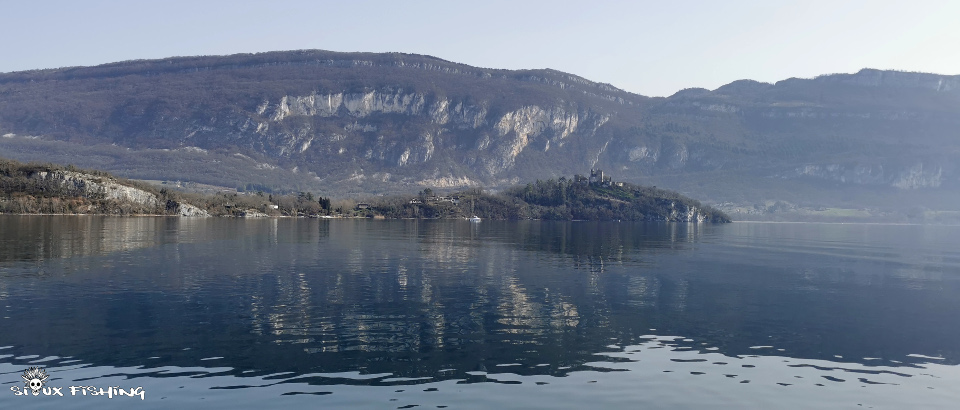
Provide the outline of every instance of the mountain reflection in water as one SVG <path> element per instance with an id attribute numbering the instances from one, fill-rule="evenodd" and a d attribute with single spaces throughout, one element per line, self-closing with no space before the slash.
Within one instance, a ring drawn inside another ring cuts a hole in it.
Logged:
<path id="1" fill-rule="evenodd" d="M 520 383 L 522 377 L 582 376 L 591 372 L 636 372 L 634 352 L 664 349 L 657 372 L 689 368 L 688 378 L 728 363 L 726 378 L 741 380 L 763 357 L 789 359 L 784 371 L 839 369 L 830 376 L 844 381 L 843 371 L 873 382 L 935 363 L 952 368 L 959 360 L 960 328 L 951 323 L 960 306 L 958 228 L 872 225 L 753 224 L 716 225 L 568 222 L 391 221 L 266 219 L 262 220 L 0 216 L 0 348 L 0 362 L 19 370 L 40 358 L 50 370 L 80 361 L 88 368 L 123 368 L 130 378 L 236 377 L 240 384 L 210 388 L 243 389 L 265 381 L 241 382 L 258 377 L 290 384 L 381 386 L 444 383 Z M 0 387 L 17 380 L 11 372 Z"/>

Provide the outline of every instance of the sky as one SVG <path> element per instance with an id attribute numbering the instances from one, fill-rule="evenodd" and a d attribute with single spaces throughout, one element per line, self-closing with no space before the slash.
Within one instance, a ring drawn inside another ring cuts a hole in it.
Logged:
<path id="1" fill-rule="evenodd" d="M 489 68 L 520 69 L 552 68 L 647 96 L 667 96 L 687 87 L 714 89 L 741 78 L 773 83 L 791 77 L 809 78 L 823 74 L 856 72 L 863 68 L 889 69 L 960 75 L 960 1 L 913 0 L 909 1 L 730 0 L 702 1 L 521 1 L 441 1 L 285 0 L 281 2 L 233 0 L 96 1 L 0 0 L 0 72 L 100 64 L 124 60 L 304 49 L 425 54 L 460 63 Z"/>

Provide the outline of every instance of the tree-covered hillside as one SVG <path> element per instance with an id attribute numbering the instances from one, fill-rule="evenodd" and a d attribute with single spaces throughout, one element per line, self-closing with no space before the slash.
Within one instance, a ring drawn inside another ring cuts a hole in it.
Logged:
<path id="1" fill-rule="evenodd" d="M 181 192 L 173 187 L 151 185 L 147 183 L 119 178 L 103 171 L 79 169 L 71 165 L 63 166 L 46 163 L 24 163 L 0 158 L 0 213 L 23 214 L 87 214 L 124 215 L 237 216 L 328 215 L 334 210 L 330 199 L 303 192 L 293 195 L 274 195 L 261 192 L 246 194 L 223 192 L 208 195 Z"/>
<path id="2" fill-rule="evenodd" d="M 720 211 L 672 191 L 629 184 L 590 184 L 562 178 L 555 180 L 538 180 L 533 183 L 512 187 L 499 194 L 487 194 L 479 190 L 469 190 L 438 197 L 429 192 L 422 192 L 414 198 L 401 196 L 378 200 L 372 204 L 369 213 L 394 218 L 465 218 L 474 215 L 487 219 L 600 220 L 696 222 L 730 222 L 730 218 Z"/>

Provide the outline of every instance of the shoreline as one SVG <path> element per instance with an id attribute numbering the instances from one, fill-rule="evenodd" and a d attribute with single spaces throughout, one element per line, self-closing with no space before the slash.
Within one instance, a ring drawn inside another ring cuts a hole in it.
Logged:
<path id="1" fill-rule="evenodd" d="M 191 219 L 224 218 L 249 220 L 268 219 L 316 219 L 371 220 L 417 220 L 428 221 L 465 220 L 461 218 L 375 218 L 355 216 L 296 216 L 284 215 L 249 217 L 221 215 L 217 216 L 213 215 L 204 217 L 200 216 L 190 216 L 151 214 L 120 215 L 112 214 L 75 214 L 53 213 L 0 213 L 0 216 L 61 216 L 131 218 L 180 218 Z M 831 221 L 770 221 L 734 220 L 728 223 L 743 224 L 807 224 L 830 225 L 872 225 L 895 226 L 927 226 L 960 227 L 960 224 L 929 223 L 911 222 L 882 222 L 860 221 L 841 222 Z M 690 222 L 676 221 L 611 221 L 577 220 L 560 220 L 526 219 L 515 220 L 501 219 L 488 219 L 488 221 L 541 221 L 564 222 L 625 222 L 662 223 L 720 225 L 725 223 L 704 222 L 688 221 Z"/>

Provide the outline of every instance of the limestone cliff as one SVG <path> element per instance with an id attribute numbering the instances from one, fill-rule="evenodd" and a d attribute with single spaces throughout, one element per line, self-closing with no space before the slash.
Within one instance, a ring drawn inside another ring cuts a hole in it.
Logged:
<path id="1" fill-rule="evenodd" d="M 162 200 L 155 194 L 138 188 L 123 184 L 110 177 L 94 175 L 72 171 L 53 170 L 34 172 L 31 178 L 36 181 L 36 186 L 52 194 L 58 194 L 65 197 L 76 196 L 116 204 L 121 207 L 125 204 L 134 205 L 135 212 L 140 213 L 169 214 L 183 216 L 209 216 L 208 212 L 188 203 L 175 201 Z M 92 206 L 88 211 L 93 211 Z"/>

